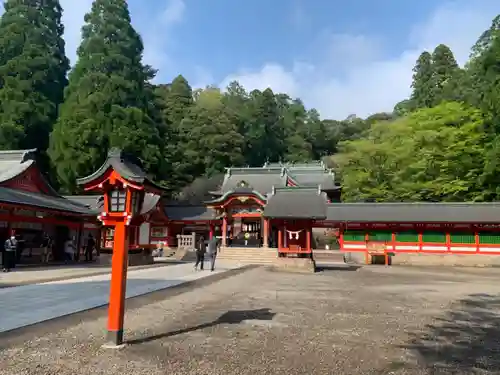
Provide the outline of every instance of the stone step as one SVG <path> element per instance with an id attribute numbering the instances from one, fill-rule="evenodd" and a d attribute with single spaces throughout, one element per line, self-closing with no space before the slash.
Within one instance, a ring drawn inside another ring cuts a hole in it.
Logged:
<path id="1" fill-rule="evenodd" d="M 322 250 L 316 250 L 314 251 L 313 252 L 313 256 L 316 261 L 323 261 L 342 262 L 343 260 L 343 253 L 337 252 L 338 251 Z"/>

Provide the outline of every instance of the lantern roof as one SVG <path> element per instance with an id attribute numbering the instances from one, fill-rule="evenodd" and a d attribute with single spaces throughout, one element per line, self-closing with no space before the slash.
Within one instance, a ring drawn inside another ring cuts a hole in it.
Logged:
<path id="1" fill-rule="evenodd" d="M 138 158 L 121 150 L 116 148 L 113 148 L 109 150 L 106 160 L 99 169 L 90 175 L 76 180 L 78 185 L 87 185 L 87 186 L 101 183 L 108 178 L 111 171 L 114 171 L 123 179 L 134 184 L 143 186 L 152 190 L 160 192 L 167 190 L 153 182 L 144 170 L 142 161 Z"/>

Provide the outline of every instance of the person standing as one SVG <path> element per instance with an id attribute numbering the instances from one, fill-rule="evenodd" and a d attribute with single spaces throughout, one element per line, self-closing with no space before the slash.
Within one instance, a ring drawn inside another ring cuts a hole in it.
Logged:
<path id="1" fill-rule="evenodd" d="M 88 236 L 85 248 L 85 261 L 88 262 L 92 262 L 93 260 L 93 253 L 96 243 L 91 233 L 89 233 Z"/>
<path id="2" fill-rule="evenodd" d="M 44 233 L 44 236 L 42 240 L 42 263 L 48 263 L 52 248 L 52 241 L 50 236 L 46 233 Z"/>
<path id="3" fill-rule="evenodd" d="M 218 239 L 214 236 L 209 240 L 208 245 L 208 255 L 210 256 L 211 266 L 211 271 L 214 271 L 216 259 L 220 244 L 219 243 Z"/>
<path id="4" fill-rule="evenodd" d="M 204 258 L 206 251 L 206 246 L 205 241 L 203 236 L 200 236 L 197 242 L 196 247 L 196 262 L 194 268 L 196 270 L 198 269 L 198 265 L 200 265 L 200 270 L 204 270 Z"/>
<path id="5" fill-rule="evenodd" d="M 4 245 L 3 266 L 3 272 L 10 272 L 11 269 L 15 267 L 18 246 L 18 242 L 16 238 L 14 233 L 12 233 L 11 237 L 6 240 Z"/>
<path id="6" fill-rule="evenodd" d="M 75 247 L 73 239 L 69 238 L 65 241 L 64 250 L 66 257 L 66 263 L 69 261 L 73 261 L 75 257 Z"/>

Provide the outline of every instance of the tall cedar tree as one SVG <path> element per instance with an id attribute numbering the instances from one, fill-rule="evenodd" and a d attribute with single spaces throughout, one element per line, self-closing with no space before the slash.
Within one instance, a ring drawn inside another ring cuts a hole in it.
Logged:
<path id="1" fill-rule="evenodd" d="M 411 86 L 413 90 L 410 98 L 411 104 L 415 109 L 422 108 L 432 107 L 434 100 L 432 96 L 433 92 L 432 88 L 433 82 L 433 76 L 432 57 L 429 52 L 425 51 L 419 57 L 413 70 L 413 81 Z"/>
<path id="2" fill-rule="evenodd" d="M 186 175 L 181 171 L 188 169 L 189 160 L 185 158 L 185 151 L 182 147 L 183 143 L 180 140 L 180 128 L 182 120 L 186 117 L 193 104 L 193 91 L 187 80 L 182 75 L 178 75 L 169 85 L 164 85 L 158 90 L 162 103 L 162 110 L 165 127 L 165 131 L 162 136 L 165 142 L 164 153 L 164 158 L 169 161 L 170 169 L 168 187 L 177 190 L 185 186 L 186 183 L 190 181 L 197 176 Z"/>
<path id="3" fill-rule="evenodd" d="M 436 106 L 442 102 L 453 99 L 453 93 L 456 86 L 454 81 L 458 80 L 459 72 L 459 66 L 452 52 L 449 47 L 443 44 L 439 44 L 434 50 L 432 54 L 432 72 L 433 76 L 432 83 L 432 106 Z"/>
<path id="4" fill-rule="evenodd" d="M 112 147 L 119 147 L 142 158 L 147 168 L 158 180 L 163 180 L 158 170 L 161 165 L 161 141 L 158 128 L 149 115 L 151 104 L 151 88 L 147 81 L 155 75 L 150 68 L 142 64 L 143 42 L 131 24 L 130 15 L 126 0 L 95 0 L 89 13 L 85 17 L 85 24 L 82 29 L 82 42 L 78 50 L 78 60 L 69 78 L 69 85 L 65 93 L 65 101 L 62 107 L 60 116 L 51 137 L 50 155 L 56 168 L 58 177 L 66 191 L 75 191 L 75 178 L 90 174 L 98 168 L 105 159 L 108 149 Z"/>
<path id="5" fill-rule="evenodd" d="M 43 151 L 47 149 L 52 126 L 56 119 L 59 105 L 62 101 L 64 89 L 67 83 L 66 75 L 69 68 L 69 62 L 65 55 L 64 41 L 62 37 L 64 29 L 61 20 L 62 10 L 58 0 L 7 0 L 4 5 L 5 10 L 0 23 L 0 149 L 38 148 Z"/>

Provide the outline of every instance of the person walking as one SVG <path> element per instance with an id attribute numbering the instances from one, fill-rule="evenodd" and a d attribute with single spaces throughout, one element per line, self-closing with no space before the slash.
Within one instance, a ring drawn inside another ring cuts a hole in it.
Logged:
<path id="1" fill-rule="evenodd" d="M 213 273 L 215 267 L 215 263 L 220 244 L 219 243 L 218 239 L 214 236 L 209 240 L 208 245 L 208 254 L 210 257 L 211 266 L 211 270 Z"/>
<path id="2" fill-rule="evenodd" d="M 90 233 L 89 232 L 85 248 L 85 261 L 88 262 L 92 262 L 93 260 L 93 253 L 96 243 L 92 234 Z"/>
<path id="3" fill-rule="evenodd" d="M 204 258 L 206 251 L 206 246 L 205 241 L 203 236 L 200 236 L 197 242 L 196 247 L 196 262 L 194 268 L 196 270 L 198 269 L 198 265 L 200 265 L 200 270 L 204 270 Z"/>
<path id="4" fill-rule="evenodd" d="M 6 240 L 4 245 L 3 264 L 3 272 L 10 272 L 15 266 L 17 256 L 18 242 L 16 238 L 14 233 Z"/>

